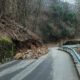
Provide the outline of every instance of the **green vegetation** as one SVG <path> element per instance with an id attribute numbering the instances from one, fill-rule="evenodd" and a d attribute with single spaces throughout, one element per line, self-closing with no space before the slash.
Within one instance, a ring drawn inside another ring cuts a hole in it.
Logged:
<path id="1" fill-rule="evenodd" d="M 0 3 L 0 10 L 1 14 L 0 14 L 2 19 L 5 19 L 4 16 L 10 19 L 7 20 L 13 20 L 17 23 L 21 25 L 22 25 L 23 30 L 24 29 L 28 29 L 37 34 L 41 36 L 42 40 L 46 39 L 45 40 L 45 41 L 51 37 L 54 39 L 53 36 L 59 37 L 62 38 L 74 36 L 79 36 L 80 32 L 80 26 L 79 28 L 80 22 L 80 1 L 78 0 L 76 0 L 76 4 L 74 5 L 75 4 L 70 4 L 70 3 L 59 0 L 10 0 L 12 1 L 6 0 L 1 0 Z M 54 29 L 55 27 L 56 29 L 56 30 Z M 21 33 L 23 32 L 21 31 L 20 31 Z"/>
<path id="2" fill-rule="evenodd" d="M 76 0 L 76 1 L 75 5 L 67 2 L 65 2 L 61 0 L 0 0 L 0 32 L 5 32 L 5 35 L 7 32 L 10 36 L 11 33 L 11 36 L 14 35 L 13 38 L 13 40 L 16 36 L 18 38 L 15 38 L 21 41 L 22 41 L 26 40 L 22 38 L 26 38 L 29 36 L 27 30 L 28 30 L 40 36 L 41 40 L 43 40 L 45 42 L 58 42 L 63 39 L 72 38 L 79 38 L 80 36 L 80 0 Z M 11 56 L 14 55 L 15 51 L 15 47 L 14 44 L 10 38 L 8 37 L 2 36 L 4 37 L 0 37 L 0 62 L 2 62 L 6 59 L 5 58 L 13 57 Z M 17 43 L 16 41 L 15 45 Z"/>
<path id="3" fill-rule="evenodd" d="M 51 6 L 52 11 L 52 15 L 50 16 L 54 16 L 50 18 L 52 19 L 50 19 L 54 24 L 54 26 L 52 26 L 57 28 L 56 33 L 55 32 L 56 37 L 63 38 L 61 39 L 65 38 L 69 38 L 73 37 L 74 39 L 74 36 L 76 36 L 75 32 L 76 34 L 76 29 L 77 21 L 76 12 L 74 12 L 71 8 L 75 6 L 68 4 L 70 3 L 60 2 L 57 1 L 57 2 L 55 5 L 54 2 L 53 3 L 54 5 Z M 69 7 L 70 6 L 72 7 Z M 53 31 L 54 33 L 54 30 Z M 58 33 L 59 33 L 59 34 L 58 35 Z"/>
<path id="4" fill-rule="evenodd" d="M 9 37 L 4 36 L 0 36 L 0 62 L 3 62 L 10 58 L 12 58 L 12 56 L 13 56 L 15 52 L 14 45 L 12 41 Z"/>

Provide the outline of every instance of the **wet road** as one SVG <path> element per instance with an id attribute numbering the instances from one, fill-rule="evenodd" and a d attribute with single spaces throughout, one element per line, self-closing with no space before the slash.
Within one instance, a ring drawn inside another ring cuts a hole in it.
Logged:
<path id="1" fill-rule="evenodd" d="M 46 55 L 42 57 L 37 60 L 29 60 L 13 61 L 3 65 L 0 65 L 0 80 L 80 80 L 78 74 L 71 58 L 67 53 L 57 50 L 57 48 L 50 48 L 49 51 L 50 52 Z"/>

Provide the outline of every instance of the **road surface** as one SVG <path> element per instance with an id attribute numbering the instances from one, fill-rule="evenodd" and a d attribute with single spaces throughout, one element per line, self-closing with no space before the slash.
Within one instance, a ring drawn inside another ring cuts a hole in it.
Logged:
<path id="1" fill-rule="evenodd" d="M 1 65 L 0 66 L 0 80 L 80 80 L 78 74 L 71 58 L 67 53 L 57 50 L 57 48 L 50 48 L 49 51 L 50 52 L 46 55 L 42 57 L 37 60 L 27 60 L 15 61 L 17 60 Z"/>

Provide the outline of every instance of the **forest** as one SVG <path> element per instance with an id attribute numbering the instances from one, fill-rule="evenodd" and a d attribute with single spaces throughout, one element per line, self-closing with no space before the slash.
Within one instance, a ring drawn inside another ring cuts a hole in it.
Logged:
<path id="1" fill-rule="evenodd" d="M 22 54 L 18 52 L 26 52 L 26 46 L 27 48 L 28 49 L 33 49 L 37 50 L 34 48 L 36 47 L 40 47 L 45 43 L 56 42 L 60 42 L 62 40 L 78 38 L 80 38 L 80 0 L 76 0 L 72 3 L 66 0 L 0 0 L 0 58 L 1 56 L 0 61 L 3 62 L 6 56 L 7 58 L 13 56 L 17 53 L 19 53 L 18 56 L 22 55 Z M 39 52 L 40 55 L 43 52 Z M 29 51 L 30 53 L 31 55 L 31 51 Z M 35 55 L 37 55 L 36 53 Z M 35 47 L 34 46 L 35 44 Z M 28 55 L 28 52 L 27 53 Z"/>

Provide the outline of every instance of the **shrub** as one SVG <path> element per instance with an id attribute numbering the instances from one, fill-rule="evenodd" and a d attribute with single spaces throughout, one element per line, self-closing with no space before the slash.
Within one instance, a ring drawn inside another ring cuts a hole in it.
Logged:
<path id="1" fill-rule="evenodd" d="M 5 36 L 0 36 L 0 62 L 3 62 L 7 59 L 12 58 L 12 56 L 13 56 L 15 51 L 13 42 L 12 41 L 9 37 Z"/>

